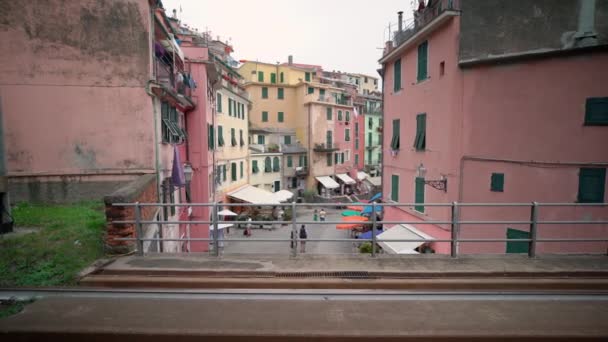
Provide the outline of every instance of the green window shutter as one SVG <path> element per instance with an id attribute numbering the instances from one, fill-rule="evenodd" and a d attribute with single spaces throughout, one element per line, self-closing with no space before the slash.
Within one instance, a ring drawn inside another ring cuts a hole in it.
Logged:
<path id="1" fill-rule="evenodd" d="M 350 129 L 345 129 L 345 141 L 350 141 Z"/>
<path id="2" fill-rule="evenodd" d="M 335 153 L 334 156 L 334 162 L 336 165 L 339 164 L 339 153 Z"/>
<path id="3" fill-rule="evenodd" d="M 606 183 L 606 168 L 581 168 L 579 171 L 579 179 L 578 202 L 583 203 L 600 203 L 604 202 L 604 194 Z"/>
<path id="4" fill-rule="evenodd" d="M 278 122 L 284 122 L 284 113 L 282 112 L 278 112 Z"/>
<path id="5" fill-rule="evenodd" d="M 284 143 L 287 145 L 291 145 L 291 136 L 285 136 L 284 139 Z"/>
<path id="6" fill-rule="evenodd" d="M 223 131 L 223 126 L 218 126 L 218 146 L 220 147 L 224 146 Z"/>
<path id="7" fill-rule="evenodd" d="M 414 144 L 414 146 L 418 151 L 423 150 L 425 150 L 426 146 L 426 114 L 422 113 L 424 114 L 418 114 L 416 118 L 417 118 L 417 125 L 416 136 Z"/>
<path id="8" fill-rule="evenodd" d="M 368 150 L 368 163 L 370 163 L 371 165 L 372 161 L 372 150 L 370 150 L 372 149 Z"/>
<path id="9" fill-rule="evenodd" d="M 262 71 L 258 71 L 258 82 L 264 82 L 264 73 Z"/>
<path id="10" fill-rule="evenodd" d="M 595 98 L 587 98 L 585 108 L 585 120 L 584 125 L 588 126 L 595 125 L 608 125 L 608 97 L 597 97 Z"/>
<path id="11" fill-rule="evenodd" d="M 326 146 L 327 148 L 331 148 L 332 147 L 333 139 L 333 132 L 329 130 L 326 133 Z"/>
<path id="12" fill-rule="evenodd" d="M 271 161 L 270 157 L 266 157 L 265 160 L 265 172 L 267 173 L 272 172 L 272 168 Z"/>
<path id="13" fill-rule="evenodd" d="M 262 99 L 268 99 L 268 88 L 266 87 L 262 87 Z"/>
<path id="14" fill-rule="evenodd" d="M 272 84 L 276 84 L 276 75 L 275 73 L 271 73 L 271 82 Z"/>
<path id="15" fill-rule="evenodd" d="M 274 157 L 273 160 L 273 172 L 279 172 L 280 170 L 280 164 L 279 159 L 278 157 Z"/>
<path id="16" fill-rule="evenodd" d="M 418 46 L 418 67 L 417 80 L 420 81 L 425 80 L 427 77 L 427 71 L 428 49 L 428 43 L 429 42 L 425 41 Z"/>
<path id="17" fill-rule="evenodd" d="M 355 149 L 358 150 L 359 148 L 359 139 L 357 136 L 355 139 Z"/>
<path id="18" fill-rule="evenodd" d="M 327 120 L 330 121 L 332 120 L 332 109 L 331 107 L 327 107 L 326 112 Z"/>
<path id="19" fill-rule="evenodd" d="M 240 146 L 244 146 L 245 144 L 243 133 L 243 130 L 241 129 L 239 130 Z"/>
<path id="20" fill-rule="evenodd" d="M 350 121 L 350 113 L 351 112 L 347 111 L 345 113 L 345 121 L 348 122 Z"/>
<path id="21" fill-rule="evenodd" d="M 332 155 L 328 153 L 326 156 L 327 158 L 327 166 L 332 166 Z"/>
<path id="22" fill-rule="evenodd" d="M 232 116 L 233 110 L 232 101 L 233 100 L 229 98 L 228 100 L 229 110 L 229 116 Z"/>
<path id="23" fill-rule="evenodd" d="M 338 110 L 338 121 L 342 121 L 342 111 L 340 110 Z"/>
<path id="24" fill-rule="evenodd" d="M 237 145 L 236 135 L 236 131 L 235 128 L 231 128 L 231 144 L 233 147 Z"/>
<path id="25" fill-rule="evenodd" d="M 284 88 L 278 88 L 277 91 L 277 98 L 280 99 L 284 99 Z"/>
<path id="26" fill-rule="evenodd" d="M 308 72 L 306 72 L 305 75 L 305 80 L 306 82 L 310 82 L 311 80 L 311 74 Z"/>
<path id="27" fill-rule="evenodd" d="M 216 108 L 217 112 L 220 113 L 222 112 L 222 96 L 219 92 L 217 95 L 216 104 L 217 105 Z"/>
<path id="28" fill-rule="evenodd" d="M 397 175 L 392 175 L 391 178 L 391 200 L 397 202 L 399 201 L 399 176 Z"/>
<path id="29" fill-rule="evenodd" d="M 323 98 L 325 95 L 325 89 L 320 89 L 319 92 L 321 98 Z"/>
<path id="30" fill-rule="evenodd" d="M 252 173 L 254 174 L 258 173 L 259 170 L 258 166 L 258 162 L 257 160 L 253 160 L 252 163 Z"/>
<path id="31" fill-rule="evenodd" d="M 263 111 L 262 114 L 262 122 L 268 122 L 268 113 L 267 111 Z"/>
<path id="32" fill-rule="evenodd" d="M 314 94 L 314 87 L 308 87 L 308 94 Z"/>
<path id="33" fill-rule="evenodd" d="M 359 134 L 359 123 L 357 122 L 355 122 L 355 135 L 358 136 Z"/>
<path id="34" fill-rule="evenodd" d="M 227 179 L 227 166 L 224 164 L 222 167 L 222 171 L 223 181 L 225 182 Z"/>
<path id="35" fill-rule="evenodd" d="M 240 163 L 240 178 L 242 179 L 244 176 L 244 164 L 242 160 Z"/>
<path id="36" fill-rule="evenodd" d="M 393 120 L 393 133 L 391 143 L 391 149 L 396 150 L 400 149 L 400 119 L 395 119 L 397 120 Z M 370 147 L 371 145 L 371 139 L 372 139 L 371 135 L 369 136 L 370 140 Z"/>
<path id="37" fill-rule="evenodd" d="M 284 83 L 284 74 L 282 71 L 280 74 L 280 82 L 283 83 Z"/>
<path id="38" fill-rule="evenodd" d="M 304 162 L 304 155 L 300 155 L 299 158 L 299 166 L 302 167 L 305 165 Z"/>
<path id="39" fill-rule="evenodd" d="M 214 149 L 215 147 L 215 130 L 213 126 L 214 125 L 209 125 L 210 130 L 209 137 L 210 141 L 209 143 L 210 149 Z"/>
<path id="40" fill-rule="evenodd" d="M 396 92 L 400 90 L 401 90 L 401 59 L 398 59 L 398 60 L 394 62 L 393 68 L 394 74 L 393 72 L 394 91 Z"/>
<path id="41" fill-rule="evenodd" d="M 504 192 L 504 173 L 492 173 L 491 178 L 491 191 L 496 192 Z"/>
<path id="42" fill-rule="evenodd" d="M 237 179 L 237 168 L 236 163 L 231 163 L 231 179 L 232 181 L 236 181 Z"/>
<path id="43" fill-rule="evenodd" d="M 510 254 L 513 253 L 528 253 L 529 246 L 529 242 L 525 241 L 506 241 L 506 253 Z M 513 229 L 511 228 L 507 228 L 506 236 L 508 240 L 515 239 L 530 239 L 530 233 L 525 231 Z"/>
<path id="44" fill-rule="evenodd" d="M 415 203 L 418 204 L 424 204 L 424 190 L 425 182 L 424 178 L 420 177 L 416 177 L 415 190 Z M 424 212 L 424 206 L 422 205 L 415 205 L 415 210 L 419 212 Z"/>
<path id="45" fill-rule="evenodd" d="M 287 167 L 293 167 L 293 160 L 292 156 L 287 156 Z"/>
<path id="46" fill-rule="evenodd" d="M 340 156 L 341 158 L 341 164 L 344 164 L 345 160 L 345 154 L 343 151 Z"/>
<path id="47" fill-rule="evenodd" d="M 355 166 L 358 166 L 359 164 L 359 155 L 357 154 L 355 154 L 354 160 Z"/>

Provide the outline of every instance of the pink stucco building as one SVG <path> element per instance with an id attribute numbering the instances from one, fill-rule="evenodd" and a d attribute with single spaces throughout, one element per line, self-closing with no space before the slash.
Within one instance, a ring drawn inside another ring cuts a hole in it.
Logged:
<path id="1" fill-rule="evenodd" d="M 593 7 L 582 1 L 565 1 L 548 5 L 541 3 L 506 3 L 497 1 L 433 1 L 425 10 L 415 13 L 415 19 L 408 25 L 401 25 L 385 49 L 383 57 L 384 89 L 383 194 L 387 202 L 416 203 L 416 207 L 386 208 L 385 220 L 401 219 L 410 221 L 451 220 L 450 208 L 423 206 L 422 203 L 527 203 L 531 202 L 588 203 L 606 202 L 606 168 L 608 164 L 608 88 L 604 80 L 608 79 L 608 54 L 604 48 L 608 43 L 608 5 L 597 1 Z M 463 239 L 524 239 L 529 237 L 529 224 L 461 224 L 460 235 Z M 538 227 L 538 239 L 580 238 L 608 238 L 608 225 L 555 225 L 545 224 Z M 460 213 L 461 220 L 491 220 L 526 221 L 530 219 L 530 207 L 464 207 Z M 540 207 L 538 220 L 608 220 L 608 207 Z M 538 253 L 606 253 L 608 243 L 604 242 L 539 242 Z M 526 252 L 526 242 L 466 242 L 460 244 L 460 253 L 489 253 Z M 451 238 L 450 225 L 417 224 L 416 228 L 437 239 Z M 449 243 L 432 243 L 431 247 L 438 253 L 449 253 Z"/>

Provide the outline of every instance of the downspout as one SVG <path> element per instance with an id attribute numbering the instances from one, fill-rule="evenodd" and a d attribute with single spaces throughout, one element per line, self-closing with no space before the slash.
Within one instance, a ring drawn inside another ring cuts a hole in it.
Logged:
<path id="1" fill-rule="evenodd" d="M 154 19 L 155 21 L 154 9 L 150 8 L 150 18 L 149 41 L 150 45 L 149 54 L 150 65 L 149 72 L 149 80 L 145 88 L 146 93 L 151 97 L 153 113 L 154 135 L 155 170 L 157 187 L 157 202 L 161 204 L 160 179 L 160 173 L 159 175 L 160 166 L 158 130 L 158 123 L 157 112 L 155 104 L 155 100 L 156 96 L 151 92 L 150 85 L 155 79 L 154 62 L 154 54 L 153 50 L 155 33 Z"/>
<path id="2" fill-rule="evenodd" d="M 312 140 L 311 131 L 312 130 L 311 123 L 311 106 L 309 103 L 308 108 L 308 128 L 307 126 L 308 135 L 307 162 L 306 168 L 307 167 L 310 181 L 311 183 L 313 178 L 312 175 L 312 171 L 311 164 L 312 166 L 312 161 L 311 144 L 311 138 Z"/>
<path id="3" fill-rule="evenodd" d="M 6 160 L 6 156 L 4 142 L 4 133 L 2 103 L 0 96 L 0 234 L 12 232 L 12 221 L 9 196 Z M 3 225 L 7 223 L 7 228 Z"/>

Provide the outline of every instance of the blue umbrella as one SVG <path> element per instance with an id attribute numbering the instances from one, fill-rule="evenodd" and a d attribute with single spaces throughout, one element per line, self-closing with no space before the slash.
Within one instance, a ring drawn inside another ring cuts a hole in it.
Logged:
<path id="1" fill-rule="evenodd" d="M 366 205 L 361 213 L 362 215 L 371 214 L 373 210 L 372 206 L 371 205 Z M 381 206 L 376 206 L 376 212 L 381 212 L 382 208 Z"/>
<path id="2" fill-rule="evenodd" d="M 378 193 L 372 197 L 369 201 L 372 202 L 376 200 L 381 199 L 382 195 L 382 193 Z"/>
<path id="3" fill-rule="evenodd" d="M 370 229 L 370 231 L 363 233 L 358 236 L 358 239 L 372 239 L 372 232 Z M 376 232 L 376 236 L 377 236 L 384 232 L 383 231 L 379 229 L 377 229 Z"/>

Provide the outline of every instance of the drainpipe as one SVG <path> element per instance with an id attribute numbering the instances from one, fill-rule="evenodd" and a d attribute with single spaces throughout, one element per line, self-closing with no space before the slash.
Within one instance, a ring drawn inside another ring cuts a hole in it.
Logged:
<path id="1" fill-rule="evenodd" d="M 0 225 L 0 234 L 7 233 L 12 231 L 12 221 L 10 210 L 10 204 L 8 190 L 8 182 L 6 164 L 6 156 L 4 144 L 3 121 L 2 102 L 0 97 Z"/>

